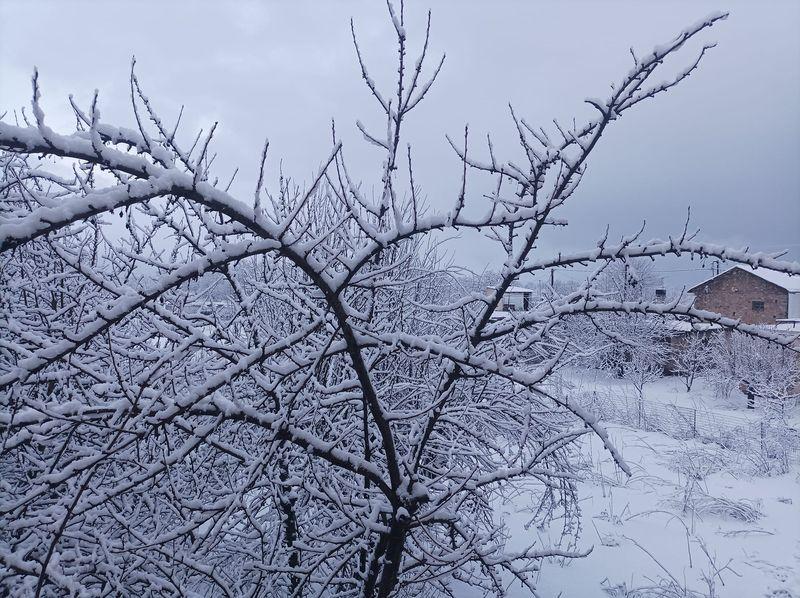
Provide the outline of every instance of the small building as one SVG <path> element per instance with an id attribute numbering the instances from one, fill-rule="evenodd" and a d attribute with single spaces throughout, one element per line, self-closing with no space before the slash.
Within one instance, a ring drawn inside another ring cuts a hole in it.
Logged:
<path id="1" fill-rule="evenodd" d="M 530 289 L 521 287 L 511 286 L 506 290 L 496 311 L 502 312 L 519 311 L 526 311 L 532 308 L 533 304 L 533 297 L 534 291 Z M 496 287 L 492 286 L 487 288 L 487 295 L 495 291 Z"/>
<path id="2" fill-rule="evenodd" d="M 800 275 L 791 275 L 762 268 L 755 269 L 748 266 L 735 266 L 689 289 L 695 298 L 694 307 L 737 319 L 748 324 L 764 324 L 773 325 L 789 321 L 800 320 Z"/>
<path id="3" fill-rule="evenodd" d="M 508 317 L 513 312 L 524 312 L 534 307 L 534 295 L 535 291 L 523 287 L 511 286 L 506 291 L 502 297 L 498 306 L 489 318 L 493 321 L 498 321 Z M 497 288 L 494 286 L 488 286 L 485 291 L 487 296 L 493 295 Z"/>

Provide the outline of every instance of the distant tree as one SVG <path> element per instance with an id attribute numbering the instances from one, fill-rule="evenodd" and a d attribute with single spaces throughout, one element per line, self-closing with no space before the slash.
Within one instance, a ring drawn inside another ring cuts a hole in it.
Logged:
<path id="1" fill-rule="evenodd" d="M 645 385 L 662 378 L 668 355 L 670 331 L 662 316 L 654 313 L 613 314 L 590 316 L 591 321 L 599 334 L 609 340 L 604 351 L 599 354 L 599 364 L 601 368 L 629 381 L 634 386 L 640 399 L 643 398 Z M 656 289 L 660 282 L 654 271 L 652 261 L 647 259 L 628 259 L 608 264 L 598 276 L 598 286 L 604 296 L 622 303 L 654 303 Z"/>
<path id="2" fill-rule="evenodd" d="M 479 273 L 473 273 L 469 272 L 459 276 L 463 291 L 484 294 L 491 288 L 497 286 L 502 280 L 501 276 L 498 272 L 490 270 L 486 270 Z"/>
<path id="3" fill-rule="evenodd" d="M 645 314 L 633 314 L 625 316 L 607 316 L 602 323 L 603 333 L 614 341 L 603 354 L 601 361 L 601 367 L 630 382 L 634 387 L 639 398 L 643 400 L 645 386 L 663 377 L 665 366 L 669 357 L 669 349 L 668 338 L 670 333 L 662 318 Z"/>
<path id="4" fill-rule="evenodd" d="M 675 373 L 680 377 L 688 393 L 692 389 L 694 382 L 702 373 L 711 368 L 713 356 L 708 335 L 700 332 L 691 332 L 678 338 L 670 357 Z"/>
<path id="5" fill-rule="evenodd" d="M 751 335 L 732 333 L 724 334 L 720 333 L 715 335 L 709 346 L 711 368 L 709 374 L 723 396 L 728 396 L 737 387 L 748 396 L 748 407 L 754 407 L 757 400 L 764 408 L 772 409 L 777 408 L 781 411 L 800 394 L 800 363 L 796 349 L 765 341 Z M 796 340 L 797 334 L 785 333 L 785 339 L 790 342 Z"/>
<path id="6" fill-rule="evenodd" d="M 511 111 L 522 160 L 500 160 L 490 142 L 486 161 L 477 160 L 465 128 L 463 139 L 451 142 L 463 170 L 459 191 L 445 213 L 425 213 L 402 126 L 429 91 L 442 62 L 425 78 L 429 26 L 418 58 L 411 61 L 402 6 L 389 8 L 398 50 L 397 84 L 386 92 L 375 84 L 357 42 L 355 48 L 363 78 L 386 124 L 379 134 L 356 124 L 383 156 L 376 197 L 369 200 L 347 163 L 336 131 L 314 178 L 305 187 L 282 175 L 268 193 L 264 145 L 247 198 L 233 196 L 232 177 L 212 174 L 214 127 L 185 141 L 177 124 L 167 126 L 131 71 L 132 127 L 117 127 L 101 120 L 97 94 L 87 108 L 72 104 L 77 130 L 61 134 L 47 126 L 34 73 L 32 111 L 15 124 L 0 118 L 2 164 L 0 238 L 2 296 L 0 326 L 0 583 L 7 595 L 376 596 L 461 595 L 464 585 L 503 596 L 510 578 L 533 591 L 539 565 L 546 557 L 580 558 L 574 441 L 595 432 L 623 470 L 630 471 L 600 425 L 571 398 L 554 392 L 552 376 L 574 345 L 559 323 L 604 314 L 681 315 L 780 342 L 779 336 L 677 302 L 657 303 L 645 297 L 611 297 L 595 281 L 609 263 L 670 254 L 710 255 L 800 275 L 800 264 L 699 242 L 685 230 L 666 241 L 626 237 L 616 244 L 605 238 L 586 251 L 533 259 L 544 230 L 564 224 L 557 211 L 572 197 L 605 130 L 638 104 L 672 89 L 695 70 L 709 45 L 672 78 L 660 74 L 666 60 L 726 15 L 711 15 L 650 52 L 633 57 L 631 68 L 604 99 L 587 99 L 597 115 L 582 124 L 537 128 Z M 498 242 L 506 256 L 492 294 L 464 292 L 430 247 L 431 236 L 465 229 L 483 232 Z M 506 290 L 525 275 L 578 265 L 598 268 L 577 290 L 496 322 L 492 316 Z M 554 546 L 535 540 L 519 552 L 506 549 L 507 531 L 494 511 L 504 496 L 525 494 L 538 508 L 538 524 L 562 525 L 563 539 Z M 478 200 L 467 187 L 469 170 L 493 176 L 494 190 L 483 213 L 464 207 Z M 125 230 L 109 234 L 110 218 L 121 218 Z M 210 310 L 197 309 L 222 284 Z"/>
<path id="7" fill-rule="evenodd" d="M 598 277 L 598 284 L 599 288 L 615 298 L 625 301 L 638 300 L 653 301 L 656 289 L 661 287 L 662 280 L 655 271 L 654 262 L 650 259 L 638 259 L 628 259 L 609 264 Z"/>
<path id="8" fill-rule="evenodd" d="M 742 362 L 739 353 L 746 349 L 738 340 L 720 332 L 714 334 L 709 344 L 711 361 L 707 375 L 718 397 L 729 400 L 734 390 L 738 388 L 743 379 Z"/>
<path id="9" fill-rule="evenodd" d="M 783 414 L 784 406 L 797 397 L 800 392 L 800 363 L 796 352 L 745 335 L 733 334 L 727 341 L 738 346 L 734 352 L 738 361 L 736 370 L 741 377 L 743 383 L 753 395 L 761 400 L 765 409 L 777 409 Z"/>

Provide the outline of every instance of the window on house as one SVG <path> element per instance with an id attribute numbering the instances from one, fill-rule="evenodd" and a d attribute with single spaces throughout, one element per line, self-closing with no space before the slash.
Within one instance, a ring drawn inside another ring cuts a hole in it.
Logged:
<path id="1" fill-rule="evenodd" d="M 662 300 L 662 301 L 666 299 L 666 290 L 664 289 L 656 289 L 655 292 L 655 299 L 658 300 Z"/>
<path id="2" fill-rule="evenodd" d="M 752 301 L 752 307 L 753 311 L 764 311 L 764 301 Z"/>

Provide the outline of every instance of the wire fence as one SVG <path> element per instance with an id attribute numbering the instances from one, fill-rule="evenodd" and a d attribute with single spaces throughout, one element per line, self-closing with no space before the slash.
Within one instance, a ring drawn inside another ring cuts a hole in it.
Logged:
<path id="1" fill-rule="evenodd" d="M 751 418 L 726 414 L 704 409 L 645 400 L 625 393 L 608 392 L 604 393 L 591 392 L 582 401 L 584 407 L 602 420 L 617 423 L 647 431 L 660 432 L 678 439 L 697 439 L 703 442 L 711 442 L 725 448 L 765 459 L 776 459 L 786 463 L 800 459 L 800 432 L 789 426 L 780 418 Z"/>

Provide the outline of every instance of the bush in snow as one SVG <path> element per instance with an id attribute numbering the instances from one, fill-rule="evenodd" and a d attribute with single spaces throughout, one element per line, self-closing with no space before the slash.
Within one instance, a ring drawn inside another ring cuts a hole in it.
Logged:
<path id="1" fill-rule="evenodd" d="M 744 334 L 733 332 L 716 334 L 710 344 L 711 366 L 707 374 L 721 395 L 730 395 L 736 387 L 744 394 L 747 407 L 758 410 L 760 417 L 745 435 L 756 448 L 747 452 L 753 472 L 763 474 L 780 474 L 788 471 L 791 460 L 800 448 L 800 438 L 788 421 L 789 411 L 795 404 L 800 388 L 800 362 L 795 348 L 783 346 Z M 788 342 L 796 342 L 796 335 L 786 335 Z M 731 441 L 741 442 L 743 436 L 739 435 Z"/>
<path id="2" fill-rule="evenodd" d="M 800 362 L 796 348 L 768 342 L 750 335 L 735 333 L 716 333 L 709 346 L 711 362 L 709 376 L 722 396 L 728 396 L 735 388 L 739 388 L 748 398 L 748 407 L 755 407 L 757 403 L 771 418 L 780 417 L 793 405 L 800 391 Z M 790 344 L 797 339 L 797 334 L 786 334 L 783 345 Z"/>
<path id="3" fill-rule="evenodd" d="M 688 393 L 692 388 L 695 380 L 710 368 L 713 355 L 707 334 L 699 332 L 691 332 L 677 338 L 670 356 L 671 365 L 674 371 L 681 379 Z"/>
<path id="4" fill-rule="evenodd" d="M 634 387 L 639 398 L 643 398 L 645 385 L 662 378 L 668 357 L 670 331 L 663 317 L 654 313 L 613 314 L 587 315 L 598 336 L 607 338 L 606 348 L 598 356 L 599 366 L 630 382 Z M 641 259 L 631 259 L 609 264 L 598 277 L 598 286 L 608 298 L 624 303 L 653 301 L 658 280 L 654 273 L 651 260 Z"/>

